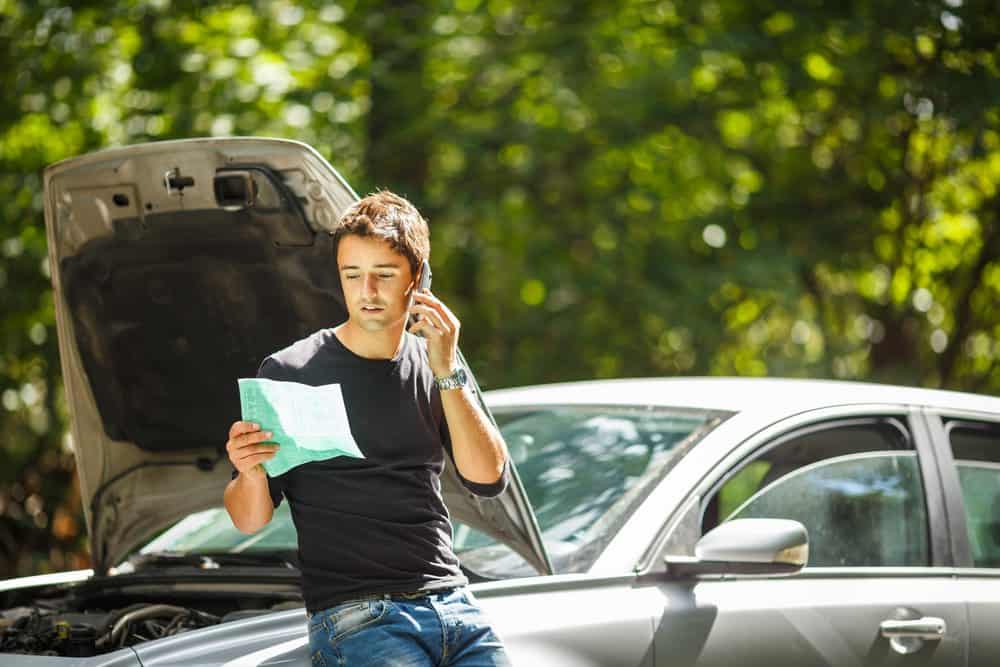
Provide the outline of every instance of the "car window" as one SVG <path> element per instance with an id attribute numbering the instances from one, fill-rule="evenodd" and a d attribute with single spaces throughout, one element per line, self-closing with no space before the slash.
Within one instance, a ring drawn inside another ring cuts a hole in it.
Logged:
<path id="1" fill-rule="evenodd" d="M 888 452 L 855 454 L 824 461 L 796 470 L 762 489 L 731 515 L 728 520 L 740 518 L 786 518 L 796 520 L 806 526 L 809 536 L 809 565 L 814 567 L 847 566 L 915 566 L 927 564 L 926 516 L 923 509 L 919 468 L 914 452 Z"/>
<path id="2" fill-rule="evenodd" d="M 543 409 L 498 410 L 494 412 L 536 516 L 555 570 L 561 573 L 585 572 L 642 500 L 684 453 L 725 418 L 725 413 L 680 409 L 597 407 L 558 407 Z M 144 553 L 163 551 L 186 552 L 218 552 L 296 550 L 298 541 L 287 502 L 276 507 L 272 520 L 259 532 L 249 537 L 237 531 L 223 507 L 196 513 L 176 524 L 140 550 Z M 474 576 L 500 578 L 536 575 L 534 568 L 510 548 L 470 526 L 454 521 L 453 547 L 465 568 Z"/>
<path id="3" fill-rule="evenodd" d="M 532 410 L 494 410 L 495 415 L 536 515 L 550 559 L 557 573 L 585 572 L 643 499 L 685 452 L 722 421 L 724 415 L 703 411 L 639 407 L 573 407 Z M 456 522 L 455 548 L 464 565 L 475 572 L 497 577 L 533 574 L 532 568 L 507 547 L 469 527 Z"/>
<path id="4" fill-rule="evenodd" d="M 702 523 L 704 534 L 722 520 L 741 518 L 784 518 L 800 521 L 809 533 L 809 567 L 918 566 L 930 564 L 926 505 L 917 455 L 911 448 L 907 429 L 896 419 L 851 421 L 813 427 L 776 440 L 752 460 L 733 471 L 708 503 Z"/>
<path id="5" fill-rule="evenodd" d="M 984 568 L 1000 568 L 1000 425 L 965 421 L 947 421 L 946 427 L 959 479 L 965 511 L 966 524 L 974 566 Z"/>

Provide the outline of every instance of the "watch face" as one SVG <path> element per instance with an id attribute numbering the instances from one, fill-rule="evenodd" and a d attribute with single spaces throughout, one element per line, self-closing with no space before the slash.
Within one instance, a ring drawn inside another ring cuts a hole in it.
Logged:
<path id="1" fill-rule="evenodd" d="M 467 376 L 466 372 L 464 368 L 458 368 L 454 374 L 455 380 L 460 386 L 464 386 L 467 382 Z"/>

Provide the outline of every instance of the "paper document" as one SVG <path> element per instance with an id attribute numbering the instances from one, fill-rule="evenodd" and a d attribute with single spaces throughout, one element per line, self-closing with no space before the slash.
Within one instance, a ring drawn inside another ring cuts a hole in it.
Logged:
<path id="1" fill-rule="evenodd" d="M 313 386 L 292 382 L 245 378 L 238 380 L 243 420 L 260 424 L 261 430 L 273 432 L 271 440 L 280 445 L 277 455 L 262 465 L 272 478 L 308 461 L 328 459 L 337 456 L 364 458 L 351 433 L 340 384 Z"/>

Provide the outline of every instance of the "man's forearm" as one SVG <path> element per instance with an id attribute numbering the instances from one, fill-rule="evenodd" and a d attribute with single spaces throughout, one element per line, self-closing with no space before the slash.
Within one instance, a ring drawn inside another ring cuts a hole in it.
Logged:
<path id="1" fill-rule="evenodd" d="M 255 533 L 270 521 L 273 515 L 273 504 L 268 487 L 266 476 L 260 475 L 240 474 L 227 485 L 224 494 L 224 504 L 236 528 L 245 533 L 250 534 Z"/>
<path id="2" fill-rule="evenodd" d="M 463 389 L 441 390 L 442 403 L 452 443 L 453 455 L 456 466 L 463 477 L 468 481 L 484 484 L 492 484 L 500 479 L 508 455 L 505 443 L 501 435 L 479 406 L 470 392 Z"/>

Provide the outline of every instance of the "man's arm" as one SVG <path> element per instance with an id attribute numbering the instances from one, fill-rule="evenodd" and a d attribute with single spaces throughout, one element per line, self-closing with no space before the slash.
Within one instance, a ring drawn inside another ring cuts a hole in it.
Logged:
<path id="1" fill-rule="evenodd" d="M 226 448 L 231 462 L 239 474 L 227 485 L 224 494 L 224 504 L 235 526 L 242 532 L 249 534 L 255 533 L 268 523 L 272 518 L 274 506 L 269 490 L 266 473 L 259 464 L 274 457 L 278 448 L 276 444 L 263 444 L 271 436 L 271 432 L 261 432 L 258 425 L 247 422 L 237 421 L 232 426 Z"/>
<path id="2" fill-rule="evenodd" d="M 500 433 L 483 412 L 470 392 L 463 388 L 441 391 L 442 403 L 452 445 L 452 452 L 455 464 L 462 477 L 469 481 L 481 484 L 492 484 L 501 480 L 508 455 L 506 445 Z"/>
<path id="3" fill-rule="evenodd" d="M 441 390 L 442 402 L 452 444 L 452 452 L 456 467 L 463 478 L 473 483 L 492 484 L 501 480 L 508 454 L 504 439 L 466 389 Z M 427 340 L 428 358 L 433 373 L 437 377 L 449 376 L 456 366 L 460 322 L 445 304 L 436 298 L 427 290 L 414 292 L 414 301 L 411 312 L 420 314 L 420 319 L 410 329 L 411 333 L 419 333 Z"/>

